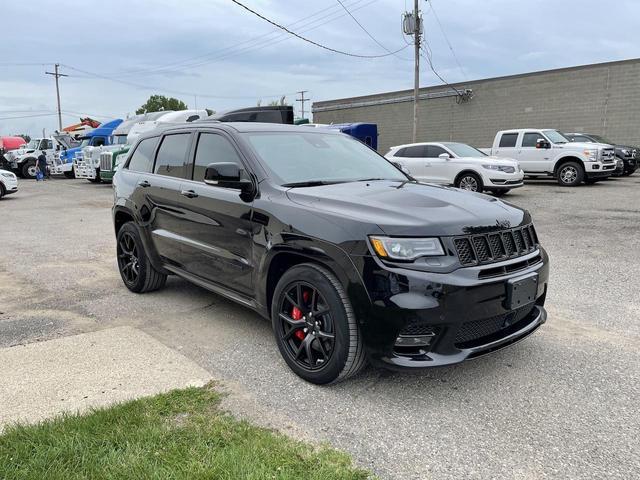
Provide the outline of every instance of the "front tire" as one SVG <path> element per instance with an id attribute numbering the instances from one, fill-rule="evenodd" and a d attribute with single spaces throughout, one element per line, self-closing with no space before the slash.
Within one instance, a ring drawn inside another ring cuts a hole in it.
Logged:
<path id="1" fill-rule="evenodd" d="M 35 159 L 28 159 L 24 161 L 24 162 L 21 168 L 22 177 L 28 179 L 35 179 L 37 171 Z"/>
<path id="2" fill-rule="evenodd" d="M 0 184 L 0 199 L 2 199 L 2 198 L 5 194 L 5 189 L 3 184 L 1 182 Z"/>
<path id="3" fill-rule="evenodd" d="M 355 375 L 367 364 L 362 337 L 347 295 L 337 278 L 325 268 L 314 264 L 302 264 L 293 267 L 284 273 L 274 291 L 271 310 L 272 324 L 278 347 L 284 360 L 295 373 L 306 381 L 316 384 L 327 384 L 337 382 Z"/>
<path id="4" fill-rule="evenodd" d="M 575 162 L 568 162 L 561 165 L 558 170 L 557 175 L 557 180 L 559 185 L 571 187 L 580 185 L 583 180 L 585 175 L 583 167 L 579 163 Z"/>
<path id="5" fill-rule="evenodd" d="M 70 171 L 66 171 L 64 172 L 64 176 L 68 179 L 74 179 L 75 177 L 75 173 L 73 169 Z"/>
<path id="6" fill-rule="evenodd" d="M 143 293 L 148 292 L 162 288 L 165 284 L 167 279 L 167 275 L 158 272 L 151 264 L 145 250 L 137 228 L 133 222 L 128 222 L 118 231 L 117 238 L 117 257 L 118 265 L 121 277 L 127 288 L 133 292 L 138 293 Z"/>
<path id="7" fill-rule="evenodd" d="M 458 177 L 454 183 L 455 187 L 465 190 L 475 192 L 482 192 L 483 188 L 483 184 L 481 178 L 477 174 L 470 172 L 464 173 Z"/>

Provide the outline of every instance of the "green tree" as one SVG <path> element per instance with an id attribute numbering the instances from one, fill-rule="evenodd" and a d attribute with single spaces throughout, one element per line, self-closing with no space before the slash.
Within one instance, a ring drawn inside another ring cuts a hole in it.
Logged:
<path id="1" fill-rule="evenodd" d="M 172 97 L 168 97 L 161 95 L 151 95 L 147 101 L 142 106 L 136 110 L 136 114 L 148 113 L 167 110 L 174 111 L 185 110 L 188 108 L 186 104 L 180 100 Z"/>

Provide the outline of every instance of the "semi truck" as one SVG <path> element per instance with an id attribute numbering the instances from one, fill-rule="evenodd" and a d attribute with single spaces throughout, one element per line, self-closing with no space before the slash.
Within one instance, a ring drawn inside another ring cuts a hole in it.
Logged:
<path id="1" fill-rule="evenodd" d="M 55 168 L 56 162 L 61 152 L 75 147 L 79 144 L 67 133 L 63 134 L 58 134 L 45 138 L 34 138 L 20 148 L 6 152 L 5 157 L 11 169 L 19 176 L 26 178 L 35 178 L 37 158 L 40 154 L 40 152 L 44 152 L 51 171 Z"/>
<path id="2" fill-rule="evenodd" d="M 97 146 L 110 144 L 113 131 L 124 121 L 121 119 L 116 119 L 103 124 L 97 128 L 87 133 L 80 139 L 81 143 L 78 147 L 64 149 L 59 156 L 59 160 L 52 171 L 53 174 L 63 174 L 68 178 L 75 178 L 77 171 L 75 161 L 77 156 L 82 154 L 82 148 L 89 146 Z"/>

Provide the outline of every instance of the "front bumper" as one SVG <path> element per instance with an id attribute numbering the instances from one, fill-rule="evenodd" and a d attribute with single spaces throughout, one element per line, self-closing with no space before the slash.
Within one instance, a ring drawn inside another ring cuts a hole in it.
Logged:
<path id="1" fill-rule="evenodd" d="M 5 182 L 4 185 L 5 193 L 6 195 L 10 194 L 15 193 L 18 191 L 18 186 L 17 182 Z"/>
<path id="2" fill-rule="evenodd" d="M 508 173 L 497 171 L 487 171 L 487 173 L 483 172 L 483 183 L 485 188 L 490 190 L 509 189 L 517 188 L 523 186 L 524 178 L 524 174 L 521 170 L 515 173 Z"/>
<path id="3" fill-rule="evenodd" d="M 548 257 L 541 247 L 529 255 L 489 265 L 461 268 L 450 273 L 432 273 L 399 268 L 390 268 L 374 257 L 365 259 L 363 280 L 372 300 L 371 306 L 364 312 L 356 311 L 363 320 L 362 331 L 371 363 L 393 369 L 424 368 L 455 364 L 511 345 L 527 337 L 546 321 L 547 315 L 544 309 L 548 280 Z M 509 280 L 522 278 L 537 273 L 538 281 L 535 295 L 529 303 L 514 309 L 508 305 Z M 399 347 L 396 340 L 407 335 L 431 337 L 428 346 L 414 348 Z M 524 261 L 529 265 L 509 274 L 485 278 L 488 269 L 517 266 Z"/>

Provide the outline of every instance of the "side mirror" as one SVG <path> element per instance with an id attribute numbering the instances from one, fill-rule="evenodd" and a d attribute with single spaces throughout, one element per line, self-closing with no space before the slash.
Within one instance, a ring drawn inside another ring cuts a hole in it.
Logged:
<path id="1" fill-rule="evenodd" d="M 438 157 L 438 158 L 446 160 L 450 160 L 451 158 L 451 157 L 448 153 L 444 152 L 446 153 L 441 153 Z"/>
<path id="2" fill-rule="evenodd" d="M 536 148 L 539 149 L 546 149 L 550 148 L 550 143 L 546 140 L 542 138 L 538 138 L 536 142 Z"/>
<path id="3" fill-rule="evenodd" d="M 217 186 L 223 188 L 239 189 L 244 193 L 250 193 L 253 189 L 253 184 L 251 180 L 246 178 L 242 178 L 242 174 L 243 170 L 236 163 L 230 162 L 221 162 L 217 163 L 213 163 L 208 165 L 205 171 L 204 182 L 209 185 Z"/>

